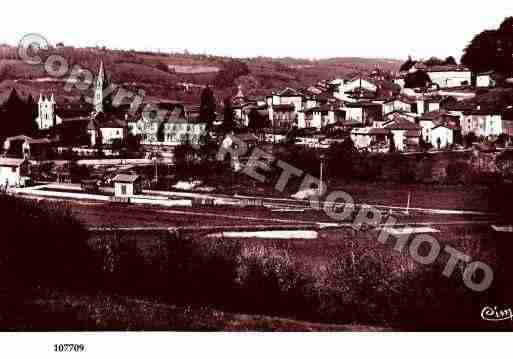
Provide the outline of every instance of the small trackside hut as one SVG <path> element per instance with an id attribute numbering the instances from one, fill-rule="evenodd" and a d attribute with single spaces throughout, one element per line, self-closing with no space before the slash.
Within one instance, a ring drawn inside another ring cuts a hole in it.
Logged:
<path id="1" fill-rule="evenodd" d="M 12 158 L 0 158 L 0 187 L 4 190 L 10 187 L 23 187 L 30 181 L 29 174 L 28 162 L 24 159 Z"/>
<path id="2" fill-rule="evenodd" d="M 118 174 L 113 178 L 114 186 L 114 196 L 118 198 L 124 198 L 133 196 L 138 195 L 142 193 L 142 178 L 138 175 Z"/>

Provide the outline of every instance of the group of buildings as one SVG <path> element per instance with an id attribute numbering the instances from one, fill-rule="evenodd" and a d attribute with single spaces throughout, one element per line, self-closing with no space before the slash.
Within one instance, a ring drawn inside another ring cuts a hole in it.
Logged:
<path id="1" fill-rule="evenodd" d="M 489 88 L 493 86 L 491 74 L 473 74 L 467 69 L 458 65 L 436 66 L 428 67 L 421 63 L 416 63 L 410 68 L 392 78 L 386 78 L 376 71 L 367 76 L 358 76 L 354 78 L 339 78 L 322 82 L 304 89 L 284 88 L 259 97 L 246 97 L 241 86 L 231 100 L 235 117 L 242 128 L 250 127 L 250 118 L 255 115 L 264 120 L 266 128 L 262 129 L 268 140 L 278 142 L 295 128 L 307 138 L 304 143 L 314 146 L 331 137 L 342 134 L 349 135 L 358 149 L 385 152 L 390 149 L 392 140 L 396 150 L 405 151 L 418 148 L 421 144 L 441 149 L 451 146 L 458 139 L 472 131 L 477 137 L 496 137 L 502 134 L 513 135 L 513 122 L 507 113 L 512 114 L 511 106 L 497 105 L 482 105 L 474 101 L 480 88 Z M 207 130 L 206 120 L 200 117 L 199 107 L 171 101 L 148 103 L 142 110 L 132 111 L 131 104 L 120 104 L 116 107 L 108 106 L 106 91 L 110 81 L 101 62 L 95 80 L 93 104 L 77 104 L 73 110 L 67 107 L 59 109 L 53 94 L 49 96 L 40 95 L 37 105 L 38 113 L 35 121 L 39 130 L 43 135 L 36 138 L 21 136 L 6 138 L 3 150 L 8 151 L 16 144 L 22 157 L 30 157 L 36 154 L 44 154 L 46 148 L 57 144 L 74 147 L 81 154 L 94 154 L 95 149 L 122 146 L 130 137 L 137 138 L 147 149 L 164 151 L 184 142 L 199 143 Z M 407 88 L 405 81 L 406 76 L 421 70 L 429 76 L 430 81 L 423 88 Z"/>
<path id="2" fill-rule="evenodd" d="M 472 132 L 478 137 L 495 139 L 502 134 L 513 136 L 513 122 L 510 114 L 511 106 L 503 103 L 497 103 L 482 105 L 477 101 L 479 90 L 493 88 L 494 84 L 491 74 L 473 74 L 470 70 L 458 65 L 435 66 L 429 67 L 422 64 L 416 64 L 406 72 L 401 73 L 392 80 L 386 80 L 378 76 L 361 76 L 349 79 L 337 79 L 321 82 L 315 86 L 300 90 L 289 88 L 274 92 L 264 97 L 253 99 L 245 99 L 242 95 L 240 89 L 237 98 L 236 113 L 241 122 L 248 125 L 250 111 L 255 111 L 269 119 L 270 127 L 267 131 L 276 134 L 285 133 L 293 128 L 314 130 L 306 133 L 319 133 L 325 136 L 317 136 L 320 141 L 338 130 L 349 133 L 357 148 L 385 152 L 390 149 L 390 142 L 393 141 L 396 150 L 403 151 L 418 149 L 420 145 L 441 149 L 449 147 L 458 139 Z M 431 79 L 424 86 L 416 88 L 406 88 L 405 75 L 421 70 Z"/>

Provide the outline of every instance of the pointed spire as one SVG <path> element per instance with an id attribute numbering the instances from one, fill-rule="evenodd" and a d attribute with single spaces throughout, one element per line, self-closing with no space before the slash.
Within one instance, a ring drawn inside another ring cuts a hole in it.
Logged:
<path id="1" fill-rule="evenodd" d="M 239 83 L 238 87 L 238 91 L 234 98 L 235 99 L 243 99 L 244 97 L 244 95 L 242 91 L 242 87 Z"/>
<path id="2" fill-rule="evenodd" d="M 39 98 L 38 102 L 39 104 L 43 102 L 43 99 L 42 94 L 41 92 Z"/>
<path id="3" fill-rule="evenodd" d="M 54 95 L 52 92 L 50 102 L 55 103 L 54 96 Z"/>
<path id="4" fill-rule="evenodd" d="M 103 61 L 101 58 L 100 62 L 100 66 L 99 71 L 98 78 L 101 78 L 103 81 L 104 75 Z"/>

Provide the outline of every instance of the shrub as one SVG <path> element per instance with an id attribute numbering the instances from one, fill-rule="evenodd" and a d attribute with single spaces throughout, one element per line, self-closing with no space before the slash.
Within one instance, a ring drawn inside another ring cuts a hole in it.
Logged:
<path id="1" fill-rule="evenodd" d="M 310 270 L 296 259 L 292 258 L 286 250 L 260 245 L 256 245 L 243 249 L 241 264 L 238 272 L 237 281 L 240 287 L 242 300 L 247 310 L 275 314 L 299 316 L 311 316 L 315 309 L 311 299 L 316 278 L 308 274 Z"/>
<path id="2" fill-rule="evenodd" d="M 91 250 L 87 243 L 88 233 L 79 221 L 74 218 L 70 210 L 59 203 L 38 202 L 2 195 L 0 199 L 0 212 L 2 216 L 2 226 L 3 234 L 0 243 L 0 269 L 5 276 L 6 282 L 15 287 L 28 289 L 35 286 L 43 285 L 65 287 L 79 287 L 86 286 L 96 278 Z"/>
<path id="3" fill-rule="evenodd" d="M 236 302 L 237 290 L 235 280 L 240 259 L 240 244 L 236 241 L 225 241 L 221 239 L 211 238 L 204 240 L 186 236 L 180 236 L 176 239 L 168 242 L 169 276 L 168 283 L 170 296 L 180 301 L 195 304 L 229 305 L 227 298 Z"/>
<path id="4" fill-rule="evenodd" d="M 118 232 L 114 232 L 109 236 L 105 235 L 98 238 L 92 244 L 95 251 L 95 263 L 102 275 L 96 285 L 104 290 L 119 292 L 126 294 L 146 294 L 153 289 L 150 284 L 154 283 L 154 278 L 146 275 L 145 260 L 141 252 L 136 245 L 136 238 L 123 235 Z"/>

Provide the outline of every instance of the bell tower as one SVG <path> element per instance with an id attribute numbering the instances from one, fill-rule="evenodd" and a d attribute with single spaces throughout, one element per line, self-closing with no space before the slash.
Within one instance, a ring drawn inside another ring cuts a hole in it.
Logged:
<path id="1" fill-rule="evenodd" d="M 52 94 L 50 99 L 46 98 L 40 94 L 38 105 L 38 126 L 40 130 L 50 128 L 56 125 L 55 104 L 54 95 Z"/>
<path id="2" fill-rule="evenodd" d="M 103 96 L 103 89 L 104 91 L 106 80 L 105 82 L 105 77 L 103 65 L 103 61 L 101 61 L 98 75 L 96 81 L 94 93 L 94 106 L 96 113 L 103 112 L 104 109 L 103 106 L 104 97 Z"/>

